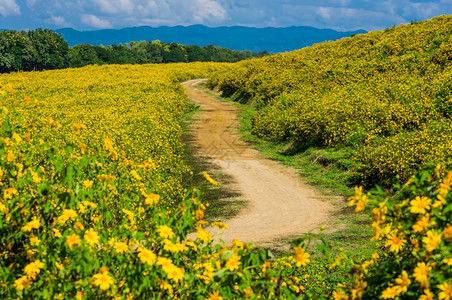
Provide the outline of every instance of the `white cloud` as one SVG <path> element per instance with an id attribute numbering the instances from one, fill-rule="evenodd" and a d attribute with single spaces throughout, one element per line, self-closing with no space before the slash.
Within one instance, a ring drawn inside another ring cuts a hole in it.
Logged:
<path id="1" fill-rule="evenodd" d="M 93 3 L 97 4 L 100 9 L 103 13 L 112 14 L 121 14 L 125 13 L 130 15 L 134 12 L 136 3 L 138 5 L 137 1 L 129 0 L 94 0 Z"/>
<path id="2" fill-rule="evenodd" d="M 60 16 L 53 16 L 53 15 L 49 18 L 48 22 L 55 25 L 60 26 L 65 26 L 65 27 L 69 26 L 69 24 L 65 19 L 64 17 Z"/>
<path id="3" fill-rule="evenodd" d="M 84 24 L 100 29 L 111 28 L 113 27 L 111 23 L 109 21 L 105 20 L 103 20 L 94 15 L 88 14 L 84 14 L 81 19 Z"/>
<path id="4" fill-rule="evenodd" d="M 330 14 L 330 8 L 326 7 L 320 7 L 317 9 L 317 13 L 323 18 L 326 19 L 330 19 L 331 15 Z"/>
<path id="5" fill-rule="evenodd" d="M 0 15 L 3 15 L 1 16 L 6 17 L 10 15 L 20 15 L 20 7 L 17 5 L 15 0 L 0 0 Z"/>
<path id="6" fill-rule="evenodd" d="M 198 22 L 202 23 L 206 20 L 214 21 L 219 23 L 226 19 L 228 15 L 226 10 L 217 2 L 212 0 L 195 0 L 192 6 L 193 16 L 194 20 Z"/>

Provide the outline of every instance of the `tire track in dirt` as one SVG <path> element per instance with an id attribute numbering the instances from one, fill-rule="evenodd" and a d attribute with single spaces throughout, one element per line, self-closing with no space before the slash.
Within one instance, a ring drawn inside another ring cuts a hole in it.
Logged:
<path id="1" fill-rule="evenodd" d="M 324 196 L 304 182 L 294 169 L 290 169 L 263 157 L 254 149 L 241 140 L 238 129 L 239 125 L 236 106 L 232 103 L 220 101 L 194 86 L 206 80 L 198 79 L 185 82 L 183 84 L 190 99 L 201 106 L 202 110 L 194 124 L 192 133 L 194 137 L 201 156 L 206 157 L 221 168 L 223 172 L 233 177 L 236 181 L 235 185 L 246 201 L 246 207 L 236 216 L 226 222 L 229 229 L 216 235 L 217 239 L 221 238 L 226 244 L 230 244 L 235 237 L 242 241 L 260 244 L 270 244 L 277 239 L 297 236 L 326 224 L 334 209 L 333 205 L 326 201 Z M 218 230 L 209 227 L 209 231 L 215 234 Z"/>

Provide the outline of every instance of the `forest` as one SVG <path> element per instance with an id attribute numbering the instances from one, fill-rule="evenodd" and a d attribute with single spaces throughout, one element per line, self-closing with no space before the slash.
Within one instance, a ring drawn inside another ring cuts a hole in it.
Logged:
<path id="1" fill-rule="evenodd" d="M 269 54 L 265 51 L 256 53 L 249 51 L 237 51 L 211 45 L 202 47 L 195 45 L 183 45 L 176 43 L 169 43 L 158 41 L 133 41 L 125 44 L 102 46 L 96 46 L 88 44 L 81 44 L 70 47 L 62 36 L 48 29 L 37 29 L 28 31 L 0 31 L 0 72 L 5 73 L 16 71 L 51 70 L 72 67 L 80 67 L 92 64 L 135 64 L 189 62 L 199 61 L 204 62 L 235 62 L 256 57 L 262 57 Z"/>

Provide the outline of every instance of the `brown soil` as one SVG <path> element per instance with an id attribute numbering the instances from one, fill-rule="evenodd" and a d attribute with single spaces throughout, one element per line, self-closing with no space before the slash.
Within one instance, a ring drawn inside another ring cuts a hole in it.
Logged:
<path id="1" fill-rule="evenodd" d="M 199 155 L 207 157 L 221 168 L 224 173 L 228 174 L 234 178 L 238 189 L 246 201 L 246 207 L 236 216 L 226 222 L 230 230 L 220 232 L 215 238 L 224 240 L 226 244 L 230 244 L 233 239 L 237 238 L 242 241 L 263 244 L 273 243 L 277 239 L 295 237 L 312 230 L 316 230 L 322 225 L 326 225 L 334 209 L 333 205 L 325 200 L 324 196 L 303 181 L 294 169 L 287 168 L 271 160 L 262 157 L 257 151 L 241 140 L 238 129 L 239 123 L 236 106 L 232 103 L 220 101 L 194 86 L 204 81 L 201 78 L 183 83 L 185 87 L 189 98 L 201 106 L 202 110 L 194 124 L 193 134 L 199 150 Z M 216 233 L 217 229 L 210 229 L 209 232 Z"/>

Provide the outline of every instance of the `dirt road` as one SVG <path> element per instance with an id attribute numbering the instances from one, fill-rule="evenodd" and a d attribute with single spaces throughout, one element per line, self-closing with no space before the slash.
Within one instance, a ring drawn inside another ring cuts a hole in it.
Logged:
<path id="1" fill-rule="evenodd" d="M 201 155 L 207 157 L 220 167 L 226 173 L 233 177 L 236 181 L 239 191 L 247 202 L 246 207 L 235 217 L 226 222 L 229 229 L 217 237 L 223 239 L 227 245 L 235 238 L 245 242 L 253 242 L 259 244 L 267 244 L 276 239 L 299 235 L 326 224 L 334 206 L 325 201 L 324 197 L 305 183 L 295 171 L 263 157 L 239 138 L 237 108 L 231 103 L 219 101 L 194 86 L 204 80 L 194 80 L 183 83 L 189 98 L 200 105 L 202 110 L 194 126 L 193 133 Z M 217 229 L 211 229 L 211 233 L 216 233 Z"/>

